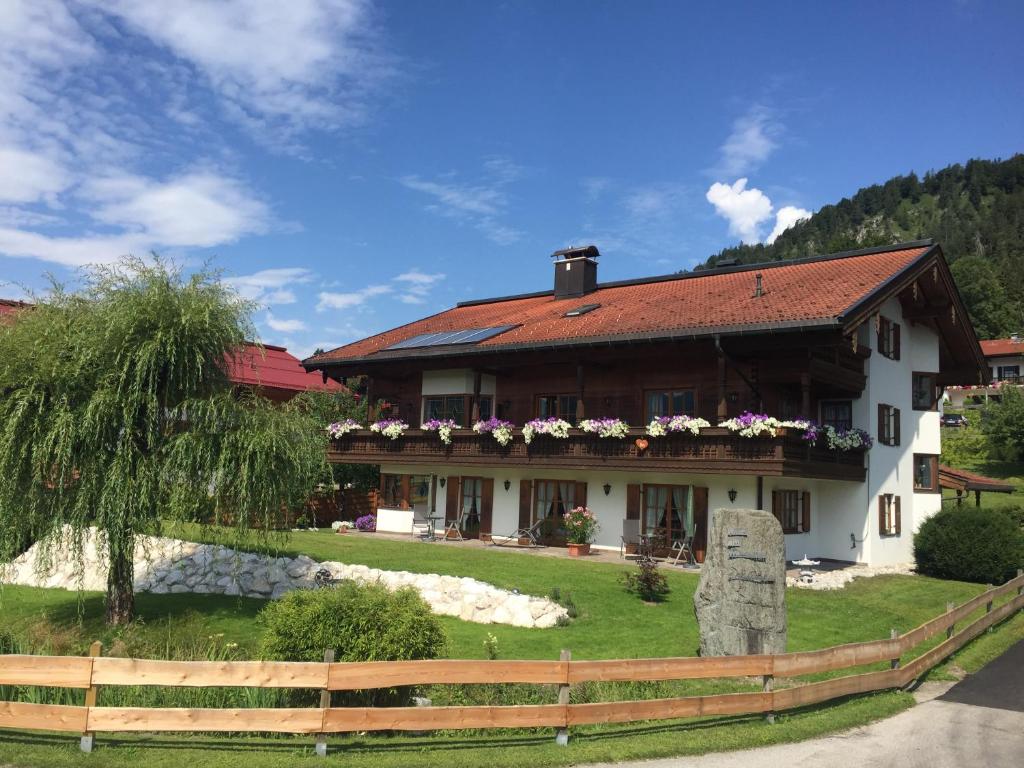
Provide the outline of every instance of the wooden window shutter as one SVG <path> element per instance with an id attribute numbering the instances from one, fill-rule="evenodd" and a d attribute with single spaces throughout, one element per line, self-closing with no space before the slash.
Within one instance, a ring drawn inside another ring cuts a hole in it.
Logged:
<path id="1" fill-rule="evenodd" d="M 886 433 L 886 406 L 881 403 L 879 403 L 877 407 L 877 420 L 878 418 L 877 433 L 878 441 L 884 444 L 888 444 L 888 437 Z"/>
<path id="2" fill-rule="evenodd" d="M 810 498 L 810 494 L 807 490 L 802 493 L 801 516 L 801 528 L 804 533 L 809 532 L 811 527 Z"/>
<path id="3" fill-rule="evenodd" d="M 892 408 L 892 440 L 891 444 L 896 446 L 900 445 L 901 419 L 900 409 L 896 408 Z"/>
<path id="4" fill-rule="evenodd" d="M 638 484 L 629 484 L 627 487 L 626 510 L 626 520 L 640 520 L 641 514 L 641 505 L 642 487 Z"/>
<path id="5" fill-rule="evenodd" d="M 447 479 L 446 494 L 445 523 L 455 522 L 458 518 L 458 510 L 460 502 L 460 493 L 461 477 L 454 476 Z"/>
<path id="6" fill-rule="evenodd" d="M 900 324 L 896 323 L 892 323 L 892 359 L 896 360 L 900 360 Z"/>
<path id="7" fill-rule="evenodd" d="M 780 525 L 784 525 L 783 520 L 783 492 L 776 490 L 772 490 L 772 513 L 780 523 Z"/>
<path id="8" fill-rule="evenodd" d="M 519 514 L 519 528 L 526 528 L 530 526 L 531 522 L 531 510 L 533 501 L 532 496 L 532 482 L 528 479 L 522 479 L 520 483 Z"/>
<path id="9" fill-rule="evenodd" d="M 573 502 L 574 506 L 587 506 L 587 482 L 576 482 L 574 492 L 574 500 Z"/>
<path id="10" fill-rule="evenodd" d="M 888 321 L 884 318 L 879 318 L 878 320 L 876 336 L 876 347 L 879 353 L 884 355 L 888 354 L 886 345 L 887 337 L 887 329 Z"/>
<path id="11" fill-rule="evenodd" d="M 894 526 L 893 526 L 895 535 L 901 535 L 901 514 L 900 497 L 895 495 L 894 500 Z"/>
<path id="12" fill-rule="evenodd" d="M 494 478 L 482 478 L 481 489 L 480 530 L 480 534 L 488 534 L 493 533 L 492 529 L 493 525 L 493 512 Z"/>
<path id="13" fill-rule="evenodd" d="M 884 494 L 880 494 L 878 498 L 879 524 L 879 534 L 884 536 L 887 532 L 886 517 L 886 499 Z"/>

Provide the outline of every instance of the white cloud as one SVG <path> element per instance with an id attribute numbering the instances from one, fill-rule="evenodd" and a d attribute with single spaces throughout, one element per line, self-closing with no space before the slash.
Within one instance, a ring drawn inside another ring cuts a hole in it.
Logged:
<path id="1" fill-rule="evenodd" d="M 720 148 L 720 163 L 710 172 L 714 175 L 732 177 L 747 173 L 765 161 L 778 146 L 776 139 L 783 129 L 776 119 L 773 111 L 762 105 L 754 105 L 747 113 L 734 121 L 730 135 Z"/>
<path id="2" fill-rule="evenodd" d="M 373 285 L 356 291 L 344 293 L 330 292 L 319 292 L 318 297 L 319 301 L 317 307 L 317 311 L 323 311 L 327 309 L 351 309 L 364 304 L 368 299 L 390 293 L 394 290 L 391 285 Z"/>
<path id="3" fill-rule="evenodd" d="M 776 222 L 774 228 L 765 241 L 769 244 L 773 243 L 777 238 L 783 232 L 798 222 L 812 217 L 812 212 L 805 209 L 794 206 L 784 206 L 777 211 L 776 216 Z"/>
<path id="4" fill-rule="evenodd" d="M 728 221 L 730 234 L 739 236 L 744 243 L 750 244 L 760 242 L 761 225 L 772 218 L 774 211 L 775 219 L 774 227 L 765 241 L 770 244 L 784 231 L 799 221 L 809 218 L 813 212 L 794 206 L 784 206 L 775 213 L 770 198 L 757 188 L 746 189 L 748 179 L 741 178 L 731 185 L 719 182 L 713 183 L 706 193 L 706 198 L 715 208 L 717 213 Z"/>
<path id="5" fill-rule="evenodd" d="M 70 183 L 70 176 L 60 163 L 47 155 L 12 146 L 0 146 L 0 201 L 12 203 L 30 203 L 45 199 L 53 199 L 54 195 L 66 189 Z"/>
<path id="6" fill-rule="evenodd" d="M 426 210 L 445 217 L 468 223 L 492 241 L 501 245 L 509 245 L 522 238 L 522 232 L 501 222 L 501 218 L 507 213 L 508 201 L 503 188 L 523 177 L 525 169 L 506 158 L 496 156 L 487 158 L 483 162 L 483 179 L 476 184 L 454 181 L 454 174 L 449 174 L 438 180 L 427 180 L 415 175 L 404 176 L 398 181 L 407 188 L 427 195 L 434 200 L 426 206 Z"/>
<path id="7" fill-rule="evenodd" d="M 264 320 L 267 326 L 273 330 L 282 333 L 293 333 L 307 330 L 308 326 L 305 322 L 299 319 L 283 319 L 275 317 L 272 313 L 268 312 Z"/>
<path id="8" fill-rule="evenodd" d="M 258 0 L 178 0 L 166 3 L 147 0 L 88 0 L 94 7 L 120 18 L 127 26 L 191 64 L 206 80 L 230 115 L 257 132 L 272 131 L 287 135 L 310 128 L 330 129 L 361 120 L 366 115 L 368 94 L 393 74 L 393 63 L 382 50 L 370 0 L 290 0 L 285 4 Z"/>
<path id="9" fill-rule="evenodd" d="M 306 284 L 312 281 L 314 275 L 309 269 L 296 267 L 265 269 L 252 274 L 224 278 L 224 282 L 234 288 L 242 297 L 266 306 L 296 303 L 296 295 L 287 286 Z"/>
<path id="10" fill-rule="evenodd" d="M 0 253 L 12 257 L 37 259 L 70 267 L 113 262 L 122 256 L 130 254 L 141 255 L 149 249 L 146 239 L 135 235 L 118 235 L 110 236 L 86 234 L 78 237 L 58 237 L 16 229 L 0 227 Z"/>
<path id="11" fill-rule="evenodd" d="M 162 182 L 138 176 L 123 175 L 89 181 L 83 187 L 83 194 L 99 205 L 93 216 L 101 222 L 143 232 L 157 245 L 206 247 L 234 241 L 245 235 L 266 232 L 269 212 L 265 204 L 251 196 L 239 181 L 209 172 L 193 172 Z"/>
<path id="12" fill-rule="evenodd" d="M 755 243 L 759 241 L 759 230 L 762 223 L 771 218 L 772 206 L 770 199 L 760 190 L 755 188 L 746 189 L 747 179 L 741 178 L 731 185 L 719 182 L 713 183 L 706 193 L 706 198 L 715 208 L 717 213 L 728 221 L 730 233 L 739 236 L 744 243 Z"/>
<path id="13" fill-rule="evenodd" d="M 628 213 L 636 219 L 646 220 L 668 216 L 677 209 L 685 192 L 685 188 L 678 184 L 664 183 L 656 183 L 645 186 L 635 188 L 626 194 L 623 203 Z"/>
<path id="14" fill-rule="evenodd" d="M 394 278 L 394 282 L 402 284 L 400 288 L 402 292 L 398 296 L 399 301 L 408 304 L 420 304 L 425 302 L 427 296 L 434 285 L 445 278 L 444 273 L 428 274 L 424 273 L 415 268 Z"/>

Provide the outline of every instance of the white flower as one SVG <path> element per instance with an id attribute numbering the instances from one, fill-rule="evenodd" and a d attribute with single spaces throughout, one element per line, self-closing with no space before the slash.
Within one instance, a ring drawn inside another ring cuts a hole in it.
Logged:
<path id="1" fill-rule="evenodd" d="M 629 432 L 629 424 L 619 419 L 607 418 L 602 419 L 586 419 L 580 422 L 579 428 L 585 432 L 597 434 L 603 438 L 616 438 L 621 439 L 627 436 Z"/>
<path id="2" fill-rule="evenodd" d="M 542 434 L 547 435 L 559 439 L 567 439 L 572 424 L 565 420 L 552 417 L 547 419 L 536 419 L 532 420 L 525 425 L 522 430 L 525 442 L 529 444 L 537 434 Z"/>

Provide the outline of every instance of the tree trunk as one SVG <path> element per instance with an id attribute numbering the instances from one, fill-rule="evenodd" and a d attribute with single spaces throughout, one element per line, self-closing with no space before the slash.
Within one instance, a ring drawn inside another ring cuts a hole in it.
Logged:
<path id="1" fill-rule="evenodd" d="M 116 540 L 111 537 L 108 544 L 109 550 L 109 567 L 106 600 L 106 622 L 110 625 L 122 625 L 130 623 L 134 617 L 134 586 L 133 582 L 134 558 L 134 536 L 129 534 Z"/>

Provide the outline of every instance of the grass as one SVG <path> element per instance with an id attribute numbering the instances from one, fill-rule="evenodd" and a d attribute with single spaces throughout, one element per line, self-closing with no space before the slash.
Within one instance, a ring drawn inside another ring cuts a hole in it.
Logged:
<path id="1" fill-rule="evenodd" d="M 671 591 L 663 603 L 648 605 L 623 590 L 621 577 L 632 565 L 584 562 L 500 550 L 392 541 L 371 535 L 338 535 L 328 532 L 300 532 L 277 542 L 277 555 L 307 554 L 312 558 L 477 578 L 526 593 L 546 595 L 556 588 L 576 603 L 580 616 L 565 627 L 542 630 L 475 624 L 442 617 L 453 658 L 483 658 L 487 633 L 497 635 L 499 658 L 556 659 L 562 648 L 572 649 L 574 659 L 695 655 L 699 639 L 691 602 L 698 576 L 665 567 Z M 334 763 L 372 766 L 553 765 L 702 753 L 804 739 L 858 725 L 898 712 L 913 703 L 907 693 L 885 692 L 784 714 L 773 727 L 754 717 L 574 729 L 570 748 L 555 748 L 549 732 L 452 733 L 435 736 L 355 736 L 335 739 Z M 139 622 L 130 629 L 112 630 L 102 624 L 102 595 L 9 586 L 0 595 L 4 627 L 22 633 L 46 633 L 45 641 L 54 653 L 81 653 L 95 638 L 120 655 L 165 655 L 157 649 L 187 645 L 188 635 L 220 644 L 238 643 L 237 658 L 254 655 L 260 632 L 257 616 L 265 601 L 212 595 L 138 595 Z M 904 575 L 857 580 L 839 592 L 787 591 L 789 650 L 810 650 L 848 642 L 887 638 L 891 627 L 903 632 L 944 611 L 947 601 L 960 603 L 984 590 L 984 586 Z M 70 737 L 8 732 L 0 736 L 0 765 L 128 765 L 142 758 L 151 766 L 177 765 L 190 760 L 213 766 L 286 766 L 311 754 L 311 738 L 102 736 L 100 750 L 90 757 L 81 756 Z M 613 686 L 573 692 L 593 700 L 683 695 L 757 688 L 760 681 L 730 680 L 637 685 L 630 690 Z M 932 673 L 935 680 L 955 676 L 958 666 L 971 672 L 1024 636 L 1024 617 L 1019 615 L 960 651 L 956 658 Z M 188 527 L 163 533 L 195 540 L 222 541 L 229 537 L 225 531 Z M 447 703 L 446 694 L 435 688 L 428 692 L 438 704 Z M 943 639 L 938 637 L 907 655 L 907 660 Z M 529 691 L 522 703 L 551 693 Z M 110 690 L 99 703 L 114 705 Z"/>

